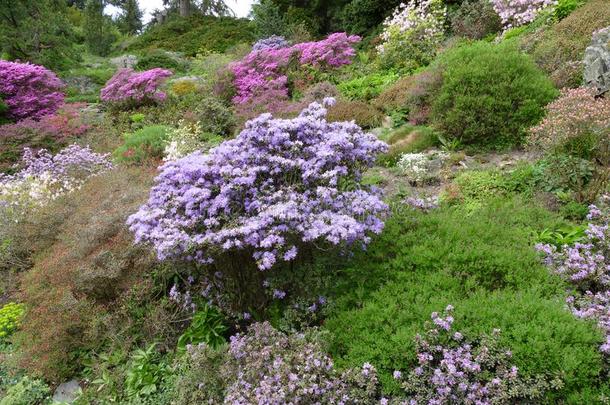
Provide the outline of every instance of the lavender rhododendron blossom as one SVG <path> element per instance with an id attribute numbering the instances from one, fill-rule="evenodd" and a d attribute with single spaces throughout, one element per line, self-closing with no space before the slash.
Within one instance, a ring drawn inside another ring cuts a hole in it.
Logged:
<path id="1" fill-rule="evenodd" d="M 510 363 L 512 353 L 508 350 L 500 348 L 498 340 L 500 331 L 496 329 L 490 336 L 484 336 L 472 342 L 466 339 L 461 332 L 452 332 L 454 319 L 452 315 L 453 307 L 449 304 L 443 314 L 432 313 L 432 326 L 425 334 L 416 336 L 416 345 L 418 365 L 408 373 L 396 370 L 392 376 L 400 382 L 407 395 L 407 401 L 397 399 L 390 402 L 394 404 L 480 404 L 519 403 L 523 400 L 531 400 L 542 395 L 550 384 L 542 377 L 531 379 L 520 379 L 517 367 Z"/>
<path id="2" fill-rule="evenodd" d="M 259 51 L 267 49 L 276 49 L 285 48 L 291 45 L 283 36 L 272 35 L 270 37 L 258 40 L 253 46 L 252 49 L 254 51 Z"/>
<path id="3" fill-rule="evenodd" d="M 566 245 L 559 249 L 551 245 L 545 244 L 536 244 L 536 249 L 544 255 L 544 262 L 554 272 L 570 283 L 575 289 L 575 294 L 567 297 L 567 303 L 574 315 L 580 318 L 595 320 L 606 335 L 606 341 L 599 349 L 604 353 L 610 355 L 610 232 L 609 228 L 610 220 L 610 211 L 608 204 L 610 197 L 604 196 L 600 207 L 591 204 L 588 218 L 589 222 L 584 241 L 578 242 L 571 246 Z"/>
<path id="4" fill-rule="evenodd" d="M 276 97 L 287 98 L 288 94 L 288 81 L 287 70 L 291 60 L 296 60 L 301 65 L 309 65 L 316 68 L 336 68 L 350 63 L 355 55 L 354 45 L 360 41 L 360 36 L 349 36 L 345 33 L 335 33 L 320 41 L 300 43 L 287 47 L 255 47 L 252 52 L 241 60 L 231 65 L 231 69 L 235 77 L 234 82 L 237 90 L 237 94 L 232 101 L 236 104 L 244 104 L 250 102 L 255 97 L 261 96 L 270 90 L 276 92 Z"/>
<path id="5" fill-rule="evenodd" d="M 382 219 L 388 208 L 374 189 L 359 185 L 362 170 L 374 164 L 377 155 L 387 150 L 387 145 L 371 134 L 366 134 L 353 122 L 326 122 L 326 108 L 314 102 L 295 119 L 275 119 L 268 113 L 248 122 L 238 137 L 210 150 L 208 154 L 197 152 L 162 166 L 147 203 L 127 220 L 138 242 L 152 243 L 160 260 L 170 258 L 209 263 L 221 254 L 239 251 L 248 252 L 261 270 L 269 269 L 279 262 L 294 260 L 300 244 L 325 242 L 332 245 L 367 244 L 371 233 L 380 233 L 383 227 Z M 351 187 L 343 186 L 348 181 Z"/>
<path id="6" fill-rule="evenodd" d="M 173 74 L 170 70 L 155 68 L 142 72 L 136 72 L 130 69 L 121 69 L 109 80 L 101 91 L 100 97 L 102 101 L 118 105 L 136 106 L 145 104 L 162 102 L 166 97 L 166 93 L 160 90 L 161 85 Z"/>
<path id="7" fill-rule="evenodd" d="M 63 105 L 64 95 L 62 91 L 64 84 L 53 72 L 41 66 L 28 63 L 11 62 L 0 60 L 0 93 L 8 108 L 8 117 L 17 120 L 28 118 L 37 119 L 54 113 Z"/>
<path id="8" fill-rule="evenodd" d="M 507 29 L 512 28 L 527 24 L 535 20 L 535 19 L 542 10 L 557 5 L 557 0 L 491 0 L 492 5 L 497 14 L 499 15 L 506 30 Z"/>

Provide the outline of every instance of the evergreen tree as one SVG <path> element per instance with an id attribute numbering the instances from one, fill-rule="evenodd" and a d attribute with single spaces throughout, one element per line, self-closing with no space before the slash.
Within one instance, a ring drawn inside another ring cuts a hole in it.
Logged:
<path id="1" fill-rule="evenodd" d="M 90 52 L 97 55 L 105 56 L 110 53 L 113 43 L 117 39 L 116 30 L 111 19 L 104 14 L 104 8 L 106 4 L 104 0 L 87 0 L 85 11 L 85 16 L 83 29 L 85 38 L 85 42 Z"/>
<path id="2" fill-rule="evenodd" d="M 142 21 L 143 14 L 138 4 L 138 0 L 124 0 L 121 6 L 123 13 L 121 17 L 120 22 L 122 32 L 127 34 L 134 35 L 141 31 L 143 26 Z"/>
<path id="3" fill-rule="evenodd" d="M 67 68 L 79 58 L 74 46 L 76 40 L 73 28 L 67 18 L 67 5 L 65 0 L 0 0 L 0 50 L 6 58 L 14 60 L 28 61 L 45 66 L 54 70 Z"/>

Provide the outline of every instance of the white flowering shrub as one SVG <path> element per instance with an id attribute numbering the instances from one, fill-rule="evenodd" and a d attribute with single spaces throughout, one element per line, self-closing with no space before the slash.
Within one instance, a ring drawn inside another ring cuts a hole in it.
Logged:
<path id="1" fill-rule="evenodd" d="M 535 20 L 539 13 L 545 9 L 556 6 L 558 2 L 555 0 L 491 0 L 492 6 L 501 19 L 505 30 L 527 24 Z"/>
<path id="2" fill-rule="evenodd" d="M 447 15 L 446 8 L 441 0 L 424 0 L 418 3 L 414 2 L 407 4 L 401 3 L 394 12 L 384 23 L 384 30 L 381 35 L 382 42 L 377 49 L 381 57 L 382 65 L 410 71 L 429 64 L 436 54 L 437 49 L 444 37 L 444 27 Z"/>
<path id="3" fill-rule="evenodd" d="M 204 133 L 202 130 L 201 125 L 197 122 L 192 123 L 180 121 L 179 127 L 170 131 L 168 137 L 166 146 L 164 152 L 164 161 L 173 161 L 179 159 L 199 150 L 206 150 L 222 141 L 221 137 L 216 135 Z"/>

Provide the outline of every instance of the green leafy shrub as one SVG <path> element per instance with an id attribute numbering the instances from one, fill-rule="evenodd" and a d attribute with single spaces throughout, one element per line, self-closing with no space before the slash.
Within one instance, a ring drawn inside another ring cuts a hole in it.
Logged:
<path id="1" fill-rule="evenodd" d="M 432 122 L 450 138 L 458 139 L 465 144 L 474 144 L 489 147 L 502 147 L 519 145 L 523 140 L 527 129 L 538 122 L 544 114 L 544 106 L 558 94 L 552 83 L 535 65 L 530 59 L 512 46 L 491 44 L 484 42 L 478 42 L 471 45 L 463 45 L 449 51 L 440 58 L 444 68 L 443 83 L 432 107 Z"/>
<path id="2" fill-rule="evenodd" d="M 502 31 L 502 22 L 500 17 L 495 11 L 490 1 L 486 0 L 467 0 L 451 15 L 451 28 L 454 34 L 461 37 L 477 40 L 496 34 Z"/>
<path id="3" fill-rule="evenodd" d="M 579 391 L 595 391 L 603 368 L 603 362 L 597 348 L 602 335 L 593 325 L 576 319 L 564 307 L 564 285 L 542 266 L 533 248 L 532 232 L 548 228 L 558 228 L 562 222 L 540 207 L 517 200 L 493 200 L 479 210 L 476 215 L 467 215 L 461 207 L 445 207 L 425 213 L 418 213 L 411 210 L 396 210 L 388 221 L 382 235 L 367 250 L 351 259 L 334 283 L 335 309 L 323 326 L 333 334 L 331 352 L 338 367 L 350 367 L 368 361 L 377 368 L 385 392 L 391 392 L 399 388 L 392 376 L 393 371 L 417 364 L 413 339 L 432 312 L 451 304 L 455 306 L 455 325 L 467 335 L 479 335 L 495 328 L 501 329 L 500 345 L 511 349 L 514 361 L 522 376 L 549 375 L 562 377 L 564 387 L 555 395 L 577 402 L 585 401 Z"/>
<path id="4" fill-rule="evenodd" d="M 587 2 L 584 0 L 559 0 L 557 4 L 554 9 L 554 17 L 559 20 L 563 19 L 570 15 L 576 9 Z"/>
<path id="5" fill-rule="evenodd" d="M 162 24 L 158 24 L 147 30 L 128 46 L 127 51 L 133 51 L 153 49 L 164 49 L 170 51 L 181 52 L 188 56 L 193 56 L 201 52 L 202 48 L 210 52 L 223 53 L 236 44 L 252 42 L 254 37 L 248 20 L 223 17 L 203 16 L 196 13 L 187 18 L 176 17 Z"/>
<path id="6" fill-rule="evenodd" d="M 120 162 L 136 164 L 140 164 L 150 159 L 162 159 L 163 153 L 170 128 L 162 125 L 155 125 L 142 128 L 132 133 L 128 133 L 124 135 L 124 143 L 113 152 L 113 157 Z"/>
<path id="7" fill-rule="evenodd" d="M 202 131 L 206 133 L 210 133 L 223 136 L 228 136 L 232 135 L 236 128 L 236 119 L 232 109 L 226 106 L 216 98 L 210 97 L 205 97 L 193 103 L 192 108 L 193 115 L 199 122 Z"/>
<path id="8" fill-rule="evenodd" d="M 50 398 L 51 389 L 42 381 L 24 376 L 13 386 L 9 387 L 5 395 L 0 401 L 0 405 L 37 405 L 43 403 Z"/>
<path id="9" fill-rule="evenodd" d="M 378 73 L 380 72 L 356 78 L 348 81 L 342 82 L 338 85 L 338 89 L 343 96 L 351 100 L 360 100 L 367 101 L 376 97 L 387 87 L 393 83 L 398 79 L 398 75 L 394 73 Z"/>
<path id="10" fill-rule="evenodd" d="M 149 70 L 155 68 L 160 68 L 169 69 L 175 72 L 185 70 L 185 67 L 183 63 L 163 50 L 156 50 L 145 54 L 143 57 L 139 58 L 137 63 L 135 67 L 138 70 L 144 71 Z"/>
<path id="11" fill-rule="evenodd" d="M 187 345 L 196 345 L 202 343 L 209 345 L 215 348 L 226 342 L 224 336 L 228 329 L 224 324 L 224 318 L 216 309 L 207 305 L 199 307 L 194 315 L 190 327 L 179 337 L 177 345 L 179 350 L 185 350 Z"/>
<path id="12" fill-rule="evenodd" d="M 0 308 L 0 343 L 8 338 L 19 326 L 22 317 L 25 310 L 23 305 L 11 302 L 7 304 Z"/>
<path id="13" fill-rule="evenodd" d="M 327 118 L 328 122 L 345 121 L 350 121 L 354 120 L 358 125 L 364 129 L 369 129 L 378 127 L 382 124 L 383 118 L 383 114 L 373 106 L 361 101 L 350 101 L 338 100 L 336 104 L 329 108 Z"/>
<path id="14" fill-rule="evenodd" d="M 540 29 L 523 36 L 521 40 L 521 47 L 532 56 L 537 65 L 547 73 L 558 88 L 580 86 L 582 82 L 582 62 L 586 47 L 590 44 L 593 32 L 610 25 L 610 3 L 605 0 L 590 0 L 559 22 L 544 29 Z"/>
<path id="15" fill-rule="evenodd" d="M 129 368 L 126 374 L 126 392 L 129 397 L 145 397 L 157 392 L 165 376 L 169 374 L 169 366 L 161 359 L 159 354 L 156 350 L 156 344 L 152 344 L 144 350 L 139 349 L 132 355 Z"/>

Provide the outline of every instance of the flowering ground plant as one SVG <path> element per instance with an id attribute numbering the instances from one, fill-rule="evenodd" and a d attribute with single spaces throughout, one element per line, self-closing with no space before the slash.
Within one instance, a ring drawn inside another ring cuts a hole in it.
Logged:
<path id="1" fill-rule="evenodd" d="M 434 178 L 434 172 L 439 170 L 445 160 L 449 157 L 448 153 L 440 151 L 430 151 L 432 152 L 412 153 L 407 153 L 403 154 L 397 163 L 397 167 L 404 175 L 408 177 L 410 182 L 414 184 L 421 184 L 433 178 Z"/>
<path id="2" fill-rule="evenodd" d="M 0 95 L 8 108 L 7 117 L 16 121 L 27 118 L 37 119 L 53 113 L 64 103 L 63 83 L 53 72 L 41 66 L 25 63 L 12 62 L 0 60 Z"/>
<path id="3" fill-rule="evenodd" d="M 534 401 L 541 398 L 545 391 L 561 384 L 558 380 L 551 382 L 542 377 L 524 378 L 520 376 L 517 367 L 511 364 L 512 352 L 499 346 L 499 330 L 495 329 L 491 335 L 485 335 L 476 340 L 469 340 L 462 333 L 452 330 L 454 319 L 452 313 L 454 308 L 449 304 L 443 314 L 431 313 L 432 325 L 428 324 L 426 334 L 416 336 L 416 346 L 418 366 L 405 375 L 400 371 L 394 371 L 394 378 L 399 381 L 408 398 L 408 402 L 397 400 L 391 403 L 428 404 L 444 404 L 449 403 L 472 404 L 492 404 L 513 403 L 521 401 Z"/>
<path id="4" fill-rule="evenodd" d="M 198 150 L 206 150 L 222 141 L 222 137 L 212 134 L 203 134 L 201 126 L 198 122 L 189 122 L 181 120 L 176 128 L 169 131 L 164 152 L 164 161 L 176 160 L 186 156 Z"/>
<path id="5" fill-rule="evenodd" d="M 101 91 L 100 97 L 102 101 L 110 104 L 118 108 L 130 108 L 142 105 L 158 103 L 164 101 L 167 94 L 160 89 L 162 85 L 173 73 L 169 70 L 156 68 L 142 72 L 136 72 L 131 69 L 121 69 L 109 80 Z"/>
<path id="6" fill-rule="evenodd" d="M 108 155 L 99 154 L 94 152 L 88 147 L 82 147 L 74 143 L 53 156 L 45 149 L 35 152 L 28 148 L 24 149 L 23 168 L 14 175 L 0 175 L 0 210 L 17 218 L 30 210 L 45 205 L 51 201 L 82 186 L 89 177 L 97 175 L 112 168 Z"/>
<path id="7" fill-rule="evenodd" d="M 147 203 L 127 220 L 138 242 L 151 243 L 161 260 L 177 259 L 218 266 L 216 270 L 242 277 L 258 277 L 255 269 L 268 270 L 280 263 L 293 261 L 299 253 L 299 246 L 326 245 L 341 247 L 368 243 L 372 234 L 381 232 L 387 207 L 381 200 L 376 190 L 360 185 L 361 172 L 374 163 L 376 155 L 385 151 L 387 145 L 351 122 L 326 122 L 326 109 L 321 104 L 313 103 L 296 118 L 288 120 L 275 119 L 268 113 L 248 122 L 236 139 L 227 141 L 205 154 L 197 152 L 162 166 Z"/>
<path id="8" fill-rule="evenodd" d="M 595 320 L 606 335 L 605 343 L 599 349 L 606 355 L 610 355 L 610 233 L 609 229 L 610 217 L 610 211 L 609 207 L 610 197 L 606 195 L 601 200 L 599 206 L 591 205 L 587 218 L 589 221 L 584 240 L 577 242 L 572 245 L 565 245 L 559 248 L 549 244 L 537 244 L 536 249 L 543 254 L 544 262 L 550 270 L 564 279 L 573 287 L 574 291 L 567 299 L 567 303 L 573 314 L 579 318 Z"/>

